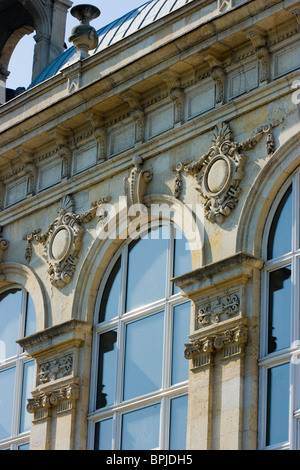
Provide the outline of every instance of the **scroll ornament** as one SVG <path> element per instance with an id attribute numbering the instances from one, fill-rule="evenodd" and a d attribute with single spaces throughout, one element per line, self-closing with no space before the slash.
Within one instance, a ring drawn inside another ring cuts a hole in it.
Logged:
<path id="1" fill-rule="evenodd" d="M 44 255 L 47 260 L 48 266 L 48 272 L 52 285 L 56 287 L 62 287 L 69 283 L 73 277 L 78 259 L 78 255 L 81 249 L 84 230 L 82 225 L 91 221 L 95 216 L 99 206 L 110 201 L 110 197 L 103 198 L 92 204 L 91 208 L 86 212 L 82 214 L 76 214 L 74 211 L 74 201 L 72 195 L 67 195 L 62 200 L 59 215 L 43 234 L 39 228 L 24 236 L 23 239 L 27 241 L 27 247 L 25 257 L 28 263 L 31 261 L 32 251 L 32 242 L 41 243 L 44 247 Z"/>
<path id="2" fill-rule="evenodd" d="M 174 169 L 176 173 L 175 184 L 175 197 L 179 198 L 181 194 L 183 185 L 182 173 L 184 172 L 193 177 L 196 181 L 197 185 L 196 189 L 200 194 L 202 202 L 204 206 L 205 217 L 212 222 L 222 223 L 237 205 L 239 196 L 241 192 L 240 184 L 244 176 L 244 169 L 246 162 L 246 156 L 241 152 L 253 149 L 265 134 L 267 134 L 266 150 L 269 157 L 275 150 L 275 144 L 272 129 L 278 125 L 281 121 L 277 121 L 271 124 L 267 124 L 258 128 L 254 136 L 242 142 L 234 142 L 232 135 L 232 131 L 227 123 L 223 123 L 220 127 L 216 126 L 212 146 L 198 161 L 194 162 L 178 163 Z"/>

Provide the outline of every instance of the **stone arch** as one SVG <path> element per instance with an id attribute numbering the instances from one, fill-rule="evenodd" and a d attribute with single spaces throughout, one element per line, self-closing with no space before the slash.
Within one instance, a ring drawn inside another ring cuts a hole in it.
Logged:
<path id="1" fill-rule="evenodd" d="M 74 289 L 75 293 L 73 303 L 72 318 L 84 321 L 93 322 L 94 308 L 100 283 L 113 257 L 121 247 L 127 238 L 128 216 L 127 206 L 117 212 L 113 206 L 106 207 L 112 211 L 108 216 L 109 220 L 106 225 L 107 231 L 105 237 L 101 231 L 96 234 L 94 242 L 84 260 Z M 153 204 L 161 205 L 162 211 L 162 220 L 167 220 L 168 214 L 171 214 L 171 220 L 182 232 L 185 236 L 189 244 L 191 255 L 192 265 L 192 269 L 196 269 L 203 265 L 203 236 L 202 211 L 197 217 L 191 208 L 172 196 L 160 195 L 144 196 L 145 207 L 143 204 L 142 208 L 149 207 L 148 211 L 145 210 L 143 214 L 138 218 L 141 226 L 151 227 L 151 221 L 158 220 L 159 214 L 157 217 L 150 211 Z M 107 210 L 103 206 L 101 210 Z M 100 230 L 104 230 L 104 225 Z"/>
<path id="2" fill-rule="evenodd" d="M 12 286 L 18 286 L 25 289 L 30 295 L 34 304 L 36 312 L 36 317 L 37 331 L 43 331 L 47 326 L 47 321 L 48 317 L 45 293 L 41 282 L 32 269 L 20 263 L 15 263 L 5 262 L 0 265 L 1 278 L 0 281 L 0 288 L 9 288 Z"/>
<path id="3" fill-rule="evenodd" d="M 242 209 L 237 237 L 236 248 L 236 252 L 245 252 L 253 255 L 257 257 L 261 257 L 262 240 L 265 224 L 272 205 L 277 194 L 286 181 L 300 164 L 300 148 L 299 144 L 300 138 L 300 130 L 280 147 L 276 151 L 268 162 L 258 176 L 251 189 Z"/>

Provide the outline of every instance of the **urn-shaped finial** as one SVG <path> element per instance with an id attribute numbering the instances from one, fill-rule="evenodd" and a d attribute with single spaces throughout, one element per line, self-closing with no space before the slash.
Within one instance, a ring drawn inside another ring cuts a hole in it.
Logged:
<path id="1" fill-rule="evenodd" d="M 79 20 L 80 24 L 76 26 L 72 29 L 71 34 L 69 41 L 73 43 L 76 49 L 80 56 L 80 59 L 84 59 L 89 55 L 88 51 L 96 48 L 98 43 L 98 38 L 96 30 L 90 25 L 90 21 L 91 21 L 99 16 L 101 12 L 98 8 L 92 5 L 87 4 L 84 4 L 73 7 L 71 11 L 72 16 Z"/>

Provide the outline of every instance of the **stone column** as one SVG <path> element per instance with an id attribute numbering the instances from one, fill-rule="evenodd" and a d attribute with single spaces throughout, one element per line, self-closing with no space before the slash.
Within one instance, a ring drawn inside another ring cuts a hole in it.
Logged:
<path id="1" fill-rule="evenodd" d="M 85 449 L 87 422 L 80 417 L 86 416 L 88 408 L 88 390 L 90 363 L 91 333 L 91 325 L 81 321 L 71 320 L 20 340 L 19 343 L 35 361 L 36 368 L 34 389 L 31 397 L 28 401 L 27 409 L 32 415 L 30 450 L 62 450 Z"/>
<path id="2" fill-rule="evenodd" d="M 255 441 L 253 437 L 256 433 L 258 367 L 257 369 L 258 347 L 258 325 L 260 306 L 259 300 L 260 284 L 260 270 L 263 264 L 262 260 L 253 257 L 244 253 L 240 253 L 174 279 L 175 284 L 181 288 L 185 296 L 192 300 L 194 307 L 193 326 L 185 352 L 185 356 L 190 362 L 188 421 L 187 445 L 189 449 L 210 450 L 240 450 L 246 448 L 255 448 Z"/>

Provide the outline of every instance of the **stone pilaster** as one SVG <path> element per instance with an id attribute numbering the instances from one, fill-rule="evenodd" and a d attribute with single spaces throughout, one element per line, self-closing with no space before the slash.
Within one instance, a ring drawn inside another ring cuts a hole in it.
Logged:
<path id="1" fill-rule="evenodd" d="M 239 253 L 231 257 L 204 267 L 174 279 L 175 284 L 181 288 L 185 296 L 192 300 L 194 308 L 191 333 L 185 349 L 185 356 L 190 362 L 188 425 L 187 445 L 189 449 L 216 450 L 237 450 L 243 448 L 243 434 L 255 432 L 257 396 L 253 392 L 253 384 L 257 382 L 258 319 L 259 315 L 259 280 L 262 261 L 244 253 Z"/>

